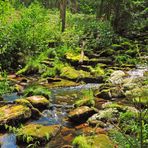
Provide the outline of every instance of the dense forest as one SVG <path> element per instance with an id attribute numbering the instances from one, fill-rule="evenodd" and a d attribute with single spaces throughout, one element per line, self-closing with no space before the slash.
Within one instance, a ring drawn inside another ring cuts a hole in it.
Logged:
<path id="1" fill-rule="evenodd" d="M 148 44 L 148 1 L 144 0 L 0 0 L 0 146 L 3 148 L 43 148 L 112 148 L 148 148 Z"/>

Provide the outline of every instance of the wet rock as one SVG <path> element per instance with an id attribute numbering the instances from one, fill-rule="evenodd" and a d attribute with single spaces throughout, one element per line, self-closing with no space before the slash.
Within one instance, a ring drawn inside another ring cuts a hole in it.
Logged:
<path id="1" fill-rule="evenodd" d="M 45 143 L 51 140 L 51 138 L 55 136 L 58 132 L 60 129 L 60 125 L 56 125 L 44 126 L 45 125 L 30 123 L 32 124 L 29 124 L 23 127 L 18 131 L 20 131 L 18 135 L 17 133 L 17 139 L 19 139 L 21 141 L 28 143 L 35 141 L 38 141 L 42 143 Z M 26 137 L 31 137 L 29 141 L 28 142 L 28 138 Z"/>
<path id="2" fill-rule="evenodd" d="M 2 107 L 0 107 L 0 125 L 8 124 L 12 124 L 13 125 L 20 122 L 21 121 L 28 119 L 31 117 L 31 109 L 28 107 L 21 105 L 12 104 L 10 105 L 6 105 Z"/>
<path id="3" fill-rule="evenodd" d="M 30 96 L 32 97 L 27 97 L 26 100 L 28 100 L 33 106 L 34 107 L 39 109 L 43 109 L 48 107 L 49 103 L 49 99 L 48 101 L 45 97 L 41 96 Z"/>
<path id="4" fill-rule="evenodd" d="M 69 112 L 69 116 L 68 114 L 69 119 L 78 123 L 80 122 L 84 122 L 91 116 L 96 112 L 95 110 L 86 106 L 82 106 L 80 107 L 79 107 Z"/>

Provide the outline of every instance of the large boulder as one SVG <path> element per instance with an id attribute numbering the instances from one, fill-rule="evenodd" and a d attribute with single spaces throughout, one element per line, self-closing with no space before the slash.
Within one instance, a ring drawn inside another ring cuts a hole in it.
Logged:
<path id="1" fill-rule="evenodd" d="M 0 108 L 0 125 L 8 124 L 12 124 L 19 123 L 19 122 L 27 119 L 31 117 L 31 109 L 29 107 L 21 105 L 13 104 L 9 104 L 11 105 L 6 105 Z"/>
<path id="2" fill-rule="evenodd" d="M 39 109 L 43 109 L 48 107 L 49 103 L 50 103 L 49 100 L 48 100 L 43 96 L 30 96 L 32 97 L 27 97 L 26 100 L 28 100 L 33 106 L 34 107 Z"/>
<path id="3" fill-rule="evenodd" d="M 91 108 L 90 108 L 87 106 L 83 106 L 79 107 L 71 111 L 70 110 L 68 117 L 71 118 L 69 119 L 78 123 L 80 122 L 84 122 L 91 116 L 95 113 L 95 110 Z"/>
<path id="4" fill-rule="evenodd" d="M 24 143 L 29 143 L 34 141 L 38 141 L 42 143 L 44 143 L 51 140 L 51 138 L 55 136 L 58 132 L 60 129 L 60 125 L 54 125 L 46 126 L 39 124 L 31 123 L 25 126 L 20 129 L 19 128 L 19 133 L 17 134 L 17 138 L 21 141 L 26 142 Z M 30 138 L 30 139 L 28 138 L 29 136 Z"/>

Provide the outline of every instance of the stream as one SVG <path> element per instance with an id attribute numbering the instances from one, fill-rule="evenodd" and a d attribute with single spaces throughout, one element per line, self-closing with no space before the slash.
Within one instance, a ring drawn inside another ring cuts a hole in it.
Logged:
<path id="1" fill-rule="evenodd" d="M 40 124 L 45 125 L 50 125 L 59 124 L 63 126 L 61 127 L 67 127 L 69 128 L 73 126 L 70 122 L 66 121 L 65 119 L 67 116 L 68 111 L 74 107 L 73 104 L 74 100 L 79 98 L 82 94 L 82 91 L 85 90 L 94 89 L 94 90 L 99 88 L 100 84 L 92 84 L 88 83 L 90 84 L 81 85 L 73 87 L 66 87 L 50 89 L 51 93 L 51 103 L 48 108 L 41 113 L 44 115 L 37 120 L 29 121 L 31 122 Z M 10 134 L 7 133 L 1 136 L 0 134 L 0 143 L 2 143 L 1 148 L 18 148 L 18 147 L 22 148 L 24 146 L 18 146 L 16 143 L 16 137 L 14 134 L 10 133 Z M 138 66 L 137 69 L 134 69 L 127 72 L 131 78 L 137 78 L 145 76 L 143 75 L 145 71 L 148 71 L 148 67 L 142 66 Z M 59 141 L 64 137 L 60 136 L 59 136 L 55 139 L 51 140 L 45 147 L 51 148 L 60 147 L 61 144 L 65 144 L 66 145 L 67 143 L 63 141 Z M 16 94 L 18 93 L 11 93 L 13 94 L 3 96 L 4 100 L 13 102 L 15 100 L 20 98 L 21 97 Z M 76 131 L 74 131 L 72 130 L 73 136 L 77 135 Z"/>

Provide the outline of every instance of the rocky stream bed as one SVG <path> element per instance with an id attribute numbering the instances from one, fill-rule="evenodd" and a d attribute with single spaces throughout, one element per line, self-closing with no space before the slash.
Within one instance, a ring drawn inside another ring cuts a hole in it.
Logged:
<path id="1" fill-rule="evenodd" d="M 37 77 L 18 77 L 14 75 L 10 75 L 9 77 L 13 82 L 17 88 L 17 92 L 12 93 L 4 95 L 0 103 L 0 142 L 1 148 L 14 148 L 18 147 L 23 148 L 30 144 L 30 147 L 37 146 L 35 147 L 62 148 L 73 148 L 72 142 L 75 137 L 83 134 L 86 138 L 93 139 L 91 146 L 93 148 L 109 148 L 118 147 L 118 145 L 113 142 L 108 135 L 108 131 L 113 128 L 113 122 L 114 124 L 118 123 L 118 119 L 120 112 L 126 112 L 131 111 L 135 116 L 138 111 L 135 107 L 130 104 L 126 99 L 126 94 L 130 96 L 132 91 L 140 92 L 141 91 L 138 86 L 140 80 L 147 78 L 148 66 L 139 66 L 135 69 L 132 69 L 128 71 L 118 70 L 114 70 L 106 82 L 107 83 L 92 83 L 82 84 L 73 82 L 68 80 L 60 79 L 49 79 L 47 84 L 46 82 L 40 80 L 40 84 L 47 87 L 51 93 L 49 98 L 43 95 L 35 95 L 27 97 L 22 97 L 22 92 L 25 87 L 29 84 L 37 82 Z M 93 91 L 94 102 L 89 102 L 91 96 L 83 98 L 83 93 L 84 92 L 89 90 Z M 146 95 L 143 101 L 142 99 L 142 104 L 147 105 L 147 97 Z M 142 85 L 143 88 L 148 89 L 147 85 L 143 84 Z M 82 97 L 82 101 L 75 101 L 81 99 Z"/>

